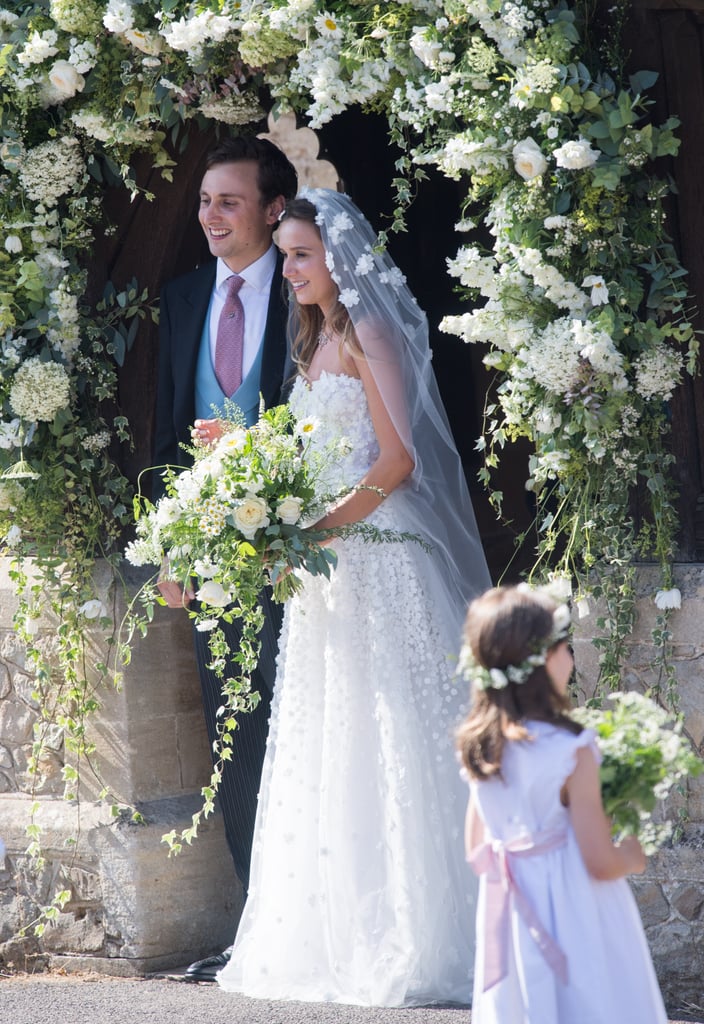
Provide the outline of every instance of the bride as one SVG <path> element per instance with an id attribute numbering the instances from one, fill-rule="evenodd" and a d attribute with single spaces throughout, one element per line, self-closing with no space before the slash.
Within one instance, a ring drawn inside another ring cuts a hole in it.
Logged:
<path id="1" fill-rule="evenodd" d="M 316 525 L 331 530 L 365 518 L 376 526 L 420 535 L 426 543 L 368 543 L 356 536 L 331 541 L 340 561 L 331 578 L 307 577 L 303 590 L 286 604 L 270 730 L 255 831 L 251 884 L 230 962 L 217 977 L 222 988 L 261 998 L 388 1006 L 471 1001 L 473 889 L 464 861 L 461 831 L 466 794 L 454 757 L 452 731 L 463 711 L 453 666 L 467 602 L 491 585 L 461 467 L 431 369 L 427 322 L 387 253 L 378 250 L 373 230 L 348 196 L 323 189 L 303 191 L 283 212 L 277 241 L 284 256 L 284 274 L 295 297 L 295 356 L 299 371 L 289 402 L 295 414 L 314 423 L 314 445 L 345 435 L 350 444 L 325 481 L 327 493 L 358 485 Z"/>

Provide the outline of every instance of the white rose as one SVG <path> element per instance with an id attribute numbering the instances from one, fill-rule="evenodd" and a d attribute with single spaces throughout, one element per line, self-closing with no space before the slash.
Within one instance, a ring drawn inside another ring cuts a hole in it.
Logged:
<path id="1" fill-rule="evenodd" d="M 69 99 L 84 89 L 85 80 L 72 64 L 65 60 L 57 60 L 50 69 L 48 77 L 54 92 L 54 96 L 58 102 Z"/>
<path id="2" fill-rule="evenodd" d="M 299 521 L 303 504 L 301 499 L 293 496 L 287 496 L 280 501 L 277 507 L 276 512 L 277 516 L 284 524 L 293 525 Z"/>
<path id="3" fill-rule="evenodd" d="M 599 156 L 599 151 L 593 150 L 587 140 L 582 139 L 575 141 L 568 141 L 552 152 L 559 167 L 572 170 L 578 170 L 594 166 Z"/>
<path id="4" fill-rule="evenodd" d="M 87 619 L 96 619 L 104 616 L 107 614 L 103 602 L 98 599 L 93 599 L 87 601 L 78 608 L 78 613 L 83 615 Z"/>
<path id="5" fill-rule="evenodd" d="M 269 525 L 268 508 L 265 500 L 250 493 L 236 508 L 233 515 L 235 525 L 247 540 L 252 540 L 258 530 Z"/>
<path id="6" fill-rule="evenodd" d="M 544 173 L 548 165 L 546 160 L 540 148 L 533 138 L 528 137 L 514 144 L 512 152 L 515 170 L 524 180 L 529 180 Z"/>
<path id="7" fill-rule="evenodd" d="M 13 234 L 11 234 L 6 237 L 4 245 L 5 248 L 8 253 L 18 253 L 22 251 L 22 243 L 20 237 Z"/>
<path id="8" fill-rule="evenodd" d="M 229 594 L 221 584 L 213 580 L 209 580 L 204 582 L 197 592 L 196 597 L 201 603 L 210 605 L 216 607 L 223 607 L 229 604 L 231 599 Z"/>

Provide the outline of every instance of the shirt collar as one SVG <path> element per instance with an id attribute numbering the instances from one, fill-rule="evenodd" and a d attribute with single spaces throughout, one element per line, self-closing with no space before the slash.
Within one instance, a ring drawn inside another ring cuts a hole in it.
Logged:
<path id="1" fill-rule="evenodd" d="M 270 248 L 258 259 L 248 266 L 239 274 L 249 286 L 258 292 L 263 292 L 270 286 L 276 266 L 276 247 L 272 244 Z M 222 259 L 218 257 L 216 269 L 216 288 L 218 292 L 227 279 L 234 273 Z"/>

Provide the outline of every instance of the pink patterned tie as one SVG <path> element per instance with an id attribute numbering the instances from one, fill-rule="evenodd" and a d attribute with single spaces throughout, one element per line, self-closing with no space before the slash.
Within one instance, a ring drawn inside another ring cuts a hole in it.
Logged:
<path id="1" fill-rule="evenodd" d="M 218 324 L 215 351 L 215 374 L 220 386 L 227 397 L 231 397 L 240 386 L 242 378 L 242 366 L 244 342 L 244 309 L 238 293 L 244 283 L 244 279 L 236 274 L 227 279 L 227 294 Z"/>

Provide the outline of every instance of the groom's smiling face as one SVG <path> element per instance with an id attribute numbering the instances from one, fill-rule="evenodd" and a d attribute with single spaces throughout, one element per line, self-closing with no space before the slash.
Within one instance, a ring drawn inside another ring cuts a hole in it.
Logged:
<path id="1" fill-rule="evenodd" d="M 283 196 L 268 204 L 263 204 L 258 182 L 258 166 L 256 162 L 248 160 L 213 165 L 204 175 L 200 190 L 199 221 L 208 241 L 211 254 L 222 259 L 233 272 L 239 272 L 261 257 L 270 248 L 274 226 L 283 205 Z"/>

